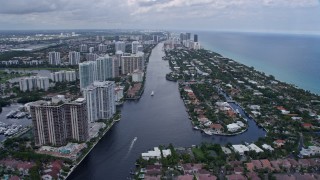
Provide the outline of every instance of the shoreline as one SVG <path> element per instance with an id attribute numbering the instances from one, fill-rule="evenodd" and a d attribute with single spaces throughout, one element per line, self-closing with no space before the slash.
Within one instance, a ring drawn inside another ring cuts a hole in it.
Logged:
<path id="1" fill-rule="evenodd" d="M 111 124 L 106 129 L 99 139 L 96 141 L 85 155 L 83 155 L 82 159 L 73 166 L 70 170 L 65 178 L 65 179 L 69 179 L 68 178 L 72 173 L 81 163 L 93 149 L 100 141 L 104 136 L 113 126 L 116 122 L 120 121 L 119 119 L 117 120 L 113 120 Z"/>
<path id="2" fill-rule="evenodd" d="M 266 61 L 261 61 L 257 62 L 258 59 L 255 57 L 248 57 L 248 55 L 236 53 L 233 53 L 231 49 L 227 50 L 225 50 L 220 47 L 216 44 L 212 44 L 212 42 L 208 41 L 202 41 L 202 48 L 205 50 L 217 53 L 226 58 L 228 58 L 236 62 L 244 65 L 248 67 L 254 67 L 254 69 L 260 72 L 264 72 L 267 75 L 273 75 L 278 81 L 285 82 L 285 83 L 293 85 L 295 88 L 302 89 L 316 95 L 320 95 L 320 89 L 315 88 L 310 85 L 312 84 L 304 84 L 303 82 L 305 79 L 304 80 L 296 81 L 296 78 L 289 78 L 291 77 L 291 73 L 287 75 L 283 74 L 279 74 L 276 67 L 276 70 L 272 70 L 277 66 L 272 66 L 268 69 L 264 68 L 270 66 L 270 64 L 264 62 Z M 230 33 L 228 32 L 216 32 L 219 33 Z M 233 33 L 242 33 L 240 32 L 230 32 Z M 317 82 L 313 82 L 314 85 Z M 280 33 L 279 35 L 284 35 Z M 293 35 L 297 35 L 295 34 L 290 34 Z M 306 79 L 308 79 L 307 76 Z M 265 34 L 266 35 L 269 33 Z"/>

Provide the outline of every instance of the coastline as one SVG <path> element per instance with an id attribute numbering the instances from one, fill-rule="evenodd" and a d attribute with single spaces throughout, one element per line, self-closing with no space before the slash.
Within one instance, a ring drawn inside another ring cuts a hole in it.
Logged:
<path id="1" fill-rule="evenodd" d="M 317 75 L 316 67 L 319 67 L 319 63 L 314 56 L 316 51 L 306 48 L 315 46 L 313 42 L 306 41 L 305 46 L 302 46 L 296 41 L 301 40 L 310 39 L 310 37 L 318 37 L 314 42 L 318 42 L 319 36 L 317 35 L 308 35 L 290 34 L 284 38 L 282 34 L 258 33 L 222 32 L 201 32 L 199 36 L 204 38 L 201 41 L 203 49 L 218 53 L 227 58 L 233 59 L 235 61 L 249 67 L 252 66 L 258 71 L 263 72 L 267 75 L 272 75 L 276 77 L 276 79 L 289 84 L 293 84 L 297 88 L 305 90 L 317 95 L 320 95 L 320 88 L 314 85 L 319 83 L 318 78 L 311 78 L 315 75 Z M 299 51 L 306 55 L 303 58 L 301 55 L 284 57 L 282 51 L 279 51 L 281 57 L 271 56 L 265 52 L 271 52 L 281 45 L 284 46 L 294 40 L 292 47 L 286 47 L 285 50 L 294 52 Z M 264 51 L 256 45 L 257 41 L 258 37 L 262 40 L 272 38 L 272 42 L 268 42 L 266 45 L 266 50 Z M 297 67 L 306 67 L 304 68 L 298 68 L 297 71 L 286 65 L 291 63 Z M 253 51 L 247 50 L 253 48 L 260 53 L 260 56 L 256 55 Z M 230 36 L 231 40 L 225 42 L 220 39 Z M 243 45 L 243 52 L 239 51 L 236 49 L 239 45 Z M 310 61 L 309 65 L 302 64 L 305 60 Z M 235 43 L 231 41 L 236 39 L 240 39 L 239 42 Z M 213 43 L 212 39 L 217 39 Z M 305 47 L 304 50 L 300 48 Z M 308 69 L 312 69 L 309 72 Z M 243 37 L 243 39 L 239 38 Z"/>

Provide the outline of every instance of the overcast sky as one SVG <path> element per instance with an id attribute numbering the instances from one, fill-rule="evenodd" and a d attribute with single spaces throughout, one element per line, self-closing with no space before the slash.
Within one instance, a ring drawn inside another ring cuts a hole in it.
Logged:
<path id="1" fill-rule="evenodd" d="M 129 29 L 169 29 L 202 30 L 256 31 L 264 31 L 273 32 L 277 31 L 292 32 L 303 32 L 320 33 L 320 5 L 319 0 L 0 0 L 0 29 Z"/>

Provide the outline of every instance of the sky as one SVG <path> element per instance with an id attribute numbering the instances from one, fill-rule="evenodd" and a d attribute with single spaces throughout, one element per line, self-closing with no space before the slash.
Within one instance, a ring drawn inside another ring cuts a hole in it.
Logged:
<path id="1" fill-rule="evenodd" d="M 0 30 L 23 29 L 142 29 L 165 30 L 205 30 L 230 31 L 271 32 L 315 33 L 320 35 L 320 4 L 319 0 L 0 0 Z"/>

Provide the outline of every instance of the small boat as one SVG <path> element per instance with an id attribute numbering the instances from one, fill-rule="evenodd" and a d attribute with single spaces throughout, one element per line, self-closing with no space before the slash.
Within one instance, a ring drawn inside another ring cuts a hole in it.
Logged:
<path id="1" fill-rule="evenodd" d="M 194 126 L 195 131 L 196 130 L 197 130 L 201 129 L 197 126 Z"/>
<path id="2" fill-rule="evenodd" d="M 151 94 L 151 96 L 154 96 L 154 91 L 152 91 Z"/>
<path id="3" fill-rule="evenodd" d="M 17 111 L 13 110 L 9 112 L 6 116 L 8 118 L 12 118 L 19 112 Z"/>
<path id="4" fill-rule="evenodd" d="M 205 134 L 209 135 L 213 135 L 214 134 L 212 130 L 206 129 L 204 130 L 203 130 Z"/>

